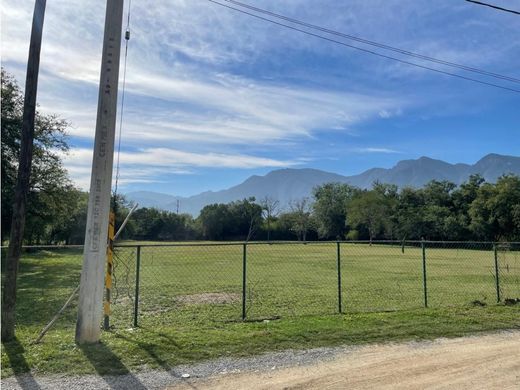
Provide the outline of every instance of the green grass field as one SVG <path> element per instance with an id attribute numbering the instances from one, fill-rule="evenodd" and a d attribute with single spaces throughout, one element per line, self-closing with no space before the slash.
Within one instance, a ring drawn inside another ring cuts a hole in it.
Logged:
<path id="1" fill-rule="evenodd" d="M 428 309 L 424 308 L 422 252 L 419 246 L 406 246 L 403 253 L 400 246 L 342 243 L 340 248 L 343 315 L 338 314 L 338 275 L 336 243 L 249 244 L 246 253 L 246 310 L 248 322 L 241 322 L 242 305 L 243 245 L 211 245 L 141 246 L 139 329 L 132 328 L 137 248 L 130 242 L 116 249 L 114 301 L 112 318 L 113 331 L 103 333 L 101 345 L 79 348 L 74 344 L 75 306 L 65 312 L 40 345 L 30 345 L 78 283 L 81 267 L 81 249 L 40 250 L 26 253 L 21 261 L 17 313 L 17 342 L 4 344 L 2 351 L 2 376 L 29 370 L 40 372 L 82 372 L 123 373 L 130 368 L 167 366 L 220 356 L 249 354 L 278 349 L 459 335 L 471 332 L 520 327 L 520 307 L 497 304 L 494 254 L 489 245 L 474 245 L 465 249 L 433 247 L 426 248 Z M 520 297 L 520 252 L 516 246 L 498 252 L 501 299 Z"/>
<path id="2" fill-rule="evenodd" d="M 140 321 L 146 321 L 157 314 L 164 318 L 166 313 L 206 319 L 225 320 L 241 319 L 242 305 L 243 245 L 225 245 L 215 246 L 209 244 L 200 246 L 141 246 Z M 246 311 L 248 319 L 339 313 L 337 243 L 295 244 L 249 244 L 246 250 Z M 408 246 L 403 249 L 397 245 L 375 245 L 342 243 L 340 247 L 341 273 L 341 303 L 344 312 L 390 311 L 421 308 L 425 305 L 422 254 L 420 246 Z M 497 303 L 494 253 L 488 244 L 474 244 L 472 249 L 426 248 L 427 299 L 429 307 L 444 307 L 469 305 L 476 301 L 486 304 Z M 520 251 L 500 251 L 498 256 L 501 299 L 520 297 Z M 136 247 L 122 247 L 117 250 L 117 258 L 127 266 L 116 269 L 117 285 L 126 298 L 127 311 L 119 316 L 131 318 L 131 304 L 134 294 Z M 204 304 L 205 293 L 209 301 L 216 299 L 217 303 Z"/>

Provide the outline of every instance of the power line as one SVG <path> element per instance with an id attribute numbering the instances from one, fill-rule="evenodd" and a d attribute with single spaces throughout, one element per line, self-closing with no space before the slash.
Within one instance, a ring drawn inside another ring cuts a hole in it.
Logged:
<path id="1" fill-rule="evenodd" d="M 118 188 L 118 184 L 120 173 L 120 161 L 121 143 L 124 109 L 125 92 L 126 84 L 127 63 L 128 51 L 128 44 L 130 37 L 130 26 L 131 4 L 131 0 L 129 0 L 128 7 L 127 20 L 127 24 L 125 32 L 125 51 L 123 73 L 122 97 L 121 100 L 121 109 L 119 126 L 118 143 L 117 155 L 116 166 L 116 173 L 114 191 L 114 195 L 117 195 Z M 115 199 L 116 204 L 118 199 Z"/>
<path id="2" fill-rule="evenodd" d="M 520 12 L 518 11 L 513 10 L 505 8 L 491 4 L 486 3 L 474 0 L 465 0 L 468 2 L 474 3 L 480 5 L 489 7 L 502 11 L 509 12 L 515 14 L 520 15 Z"/>
<path id="3" fill-rule="evenodd" d="M 329 34 L 338 36 L 355 41 L 387 50 L 393 51 L 401 54 L 444 65 L 480 74 L 513 82 L 520 83 L 520 79 L 464 65 L 416 53 L 366 39 L 343 33 L 305 22 L 279 14 L 233 0 L 223 0 L 235 5 L 261 13 L 291 22 L 292 23 L 324 32 Z"/>
<path id="4" fill-rule="evenodd" d="M 279 22 L 230 6 L 219 2 L 215 0 L 206 0 L 210 2 L 226 8 L 231 9 L 258 19 L 266 21 L 276 25 L 284 27 L 312 36 L 347 47 L 384 58 L 423 69 L 469 81 L 510 91 L 520 93 L 520 90 L 492 83 L 464 76 L 419 64 L 400 59 L 363 48 L 348 44 L 343 42 L 301 29 Z"/>

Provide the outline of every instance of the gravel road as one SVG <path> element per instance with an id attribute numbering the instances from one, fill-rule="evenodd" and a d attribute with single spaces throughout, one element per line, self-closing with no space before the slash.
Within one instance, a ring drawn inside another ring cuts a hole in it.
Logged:
<path id="1" fill-rule="evenodd" d="M 332 348 L 321 348 L 304 351 L 288 351 L 238 359 L 224 358 L 194 365 L 178 366 L 169 371 L 159 370 L 142 371 L 135 374 L 102 377 L 95 375 L 69 376 L 37 376 L 25 375 L 2 380 L 2 389 L 184 389 L 344 389 L 369 389 L 373 388 L 400 389 L 434 388 L 439 389 L 520 389 L 520 331 L 506 331 L 498 333 L 452 339 L 360 346 L 351 346 Z"/>

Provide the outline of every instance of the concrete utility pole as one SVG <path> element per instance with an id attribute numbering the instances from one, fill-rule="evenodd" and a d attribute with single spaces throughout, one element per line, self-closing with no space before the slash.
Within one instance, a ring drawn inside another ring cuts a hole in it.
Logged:
<path id="1" fill-rule="evenodd" d="M 30 178 L 32 161 L 37 91 L 43 25 L 46 5 L 46 0 L 36 0 L 33 17 L 26 77 L 23 116 L 22 122 L 20 151 L 18 173 L 16 186 L 9 245 L 5 266 L 5 275 L 2 295 L 1 336 L 2 341 L 7 341 L 15 337 L 15 313 L 18 271 L 24 232 L 26 215 L 27 197 L 30 187 Z"/>
<path id="2" fill-rule="evenodd" d="M 114 145 L 117 105 L 118 83 L 121 42 L 122 34 L 123 0 L 107 0 L 103 48 L 98 103 L 98 107 L 89 199 L 86 230 L 80 286 L 80 295 L 76 328 L 76 343 L 91 343 L 99 341 L 102 312 L 102 306 L 104 287 L 104 273 L 106 265 L 107 241 Z"/>

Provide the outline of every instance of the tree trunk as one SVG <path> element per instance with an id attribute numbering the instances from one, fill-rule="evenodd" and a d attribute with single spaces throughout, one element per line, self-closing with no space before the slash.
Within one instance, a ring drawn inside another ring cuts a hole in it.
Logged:
<path id="1" fill-rule="evenodd" d="M 25 224 L 27 197 L 29 190 L 32 159 L 36 105 L 36 101 L 41 42 L 46 0 L 36 0 L 34 10 L 25 88 L 24 107 L 18 172 L 13 209 L 11 232 L 7 257 L 6 261 L 4 285 L 2 297 L 1 340 L 6 341 L 13 339 L 15 335 L 15 316 L 17 277 Z"/>

